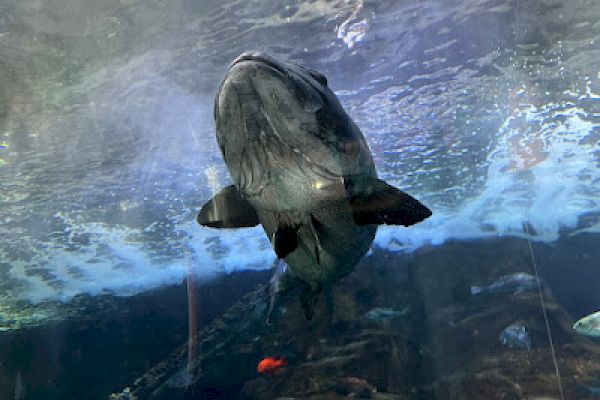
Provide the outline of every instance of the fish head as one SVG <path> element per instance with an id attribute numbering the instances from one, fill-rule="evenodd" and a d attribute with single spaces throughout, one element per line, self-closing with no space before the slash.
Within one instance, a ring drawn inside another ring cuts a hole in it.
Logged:
<path id="1" fill-rule="evenodd" d="M 584 317 L 574 323 L 573 328 L 577 333 L 588 336 L 600 337 L 600 315 L 596 313 L 589 316 Z"/>
<path id="2" fill-rule="evenodd" d="M 264 186 L 265 170 L 276 176 L 279 171 L 286 176 L 283 181 L 296 183 L 315 182 L 324 176 L 332 180 L 346 174 L 357 174 L 362 172 L 361 167 L 365 165 L 374 170 L 371 154 L 361 132 L 347 115 L 335 95 L 328 86 L 327 78 L 319 72 L 291 62 L 279 60 L 262 52 L 248 52 L 242 54 L 232 62 L 215 98 L 214 115 L 218 143 L 235 184 L 247 194 Z M 358 165 L 357 170 L 352 170 L 351 165 Z"/>

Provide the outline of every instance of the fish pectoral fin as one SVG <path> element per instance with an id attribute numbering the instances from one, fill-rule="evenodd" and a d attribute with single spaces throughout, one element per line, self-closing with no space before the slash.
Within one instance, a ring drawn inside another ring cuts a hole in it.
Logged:
<path id="1" fill-rule="evenodd" d="M 260 222 L 255 210 L 240 194 L 235 185 L 231 185 L 223 189 L 206 203 L 202 207 L 197 217 L 197 222 L 201 225 L 214 228 L 231 228 L 252 227 L 258 225 Z"/>
<path id="2" fill-rule="evenodd" d="M 298 247 L 297 228 L 287 227 L 280 227 L 273 235 L 272 244 L 276 254 L 278 258 L 283 259 Z"/>
<path id="3" fill-rule="evenodd" d="M 417 200 L 411 196 L 390 185 L 385 182 L 375 178 L 366 178 L 365 187 L 361 193 L 353 194 L 350 199 L 350 204 L 354 221 L 357 225 L 380 224 L 397 225 L 410 226 L 422 221 L 432 215 L 431 211 Z"/>

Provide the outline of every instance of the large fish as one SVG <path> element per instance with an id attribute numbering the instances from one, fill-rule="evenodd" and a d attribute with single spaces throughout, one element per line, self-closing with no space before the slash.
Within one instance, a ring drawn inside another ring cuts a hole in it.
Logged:
<path id="1" fill-rule="evenodd" d="M 235 228 L 262 225 L 272 244 L 278 260 L 284 259 L 288 266 L 285 280 L 304 286 L 301 300 L 307 319 L 312 317 L 312 306 L 319 292 L 349 273 L 369 249 L 379 224 L 413 225 L 430 216 L 431 211 L 414 198 L 378 179 L 371 153 L 361 131 L 343 109 L 334 93 L 329 89 L 326 78 L 318 72 L 290 62 L 281 61 L 261 52 L 248 52 L 241 55 L 232 62 L 216 96 L 214 108 L 217 141 L 234 183 L 217 194 L 202 207 L 197 220 L 202 225 L 215 228 Z M 277 271 L 271 285 L 276 293 L 286 263 L 276 262 Z"/>

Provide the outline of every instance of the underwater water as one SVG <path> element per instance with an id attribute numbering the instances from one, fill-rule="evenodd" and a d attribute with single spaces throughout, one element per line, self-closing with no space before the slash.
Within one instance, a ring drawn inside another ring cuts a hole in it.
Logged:
<path id="1" fill-rule="evenodd" d="M 583 399 L 600 397 L 600 342 L 570 328 L 577 319 L 600 309 L 600 84 L 600 3 L 593 0 L 554 1 L 542 0 L 369 1 L 365 0 L 266 1 L 162 0 L 2 0 L 0 8 L 0 399 L 107 399 L 111 393 L 140 398 L 344 398 L 348 396 L 389 399 L 560 399 Z M 364 135 L 372 153 L 379 178 L 413 195 L 434 212 L 430 218 L 412 227 L 380 226 L 369 255 L 318 304 L 314 320 L 306 321 L 294 297 L 284 298 L 273 325 L 265 326 L 257 284 L 267 283 L 276 254 L 261 227 L 218 231 L 196 224 L 199 207 L 232 181 L 216 141 L 213 113 L 214 97 L 232 59 L 247 50 L 258 50 L 320 71 Z M 175 374 L 185 368 L 188 334 L 188 291 L 198 291 L 199 361 L 190 369 L 193 378 Z M 472 293 L 518 271 L 535 275 L 537 266 L 542 285 L 519 283 L 507 290 Z M 288 364 L 273 376 L 258 373 L 255 365 L 265 357 L 283 355 Z M 558 382 L 547 331 L 551 332 L 560 371 Z M 185 277 L 195 277 L 197 288 L 185 288 Z M 510 332 L 522 332 L 524 324 L 530 337 L 525 341 Z M 171 353 L 162 370 L 152 369 Z"/>

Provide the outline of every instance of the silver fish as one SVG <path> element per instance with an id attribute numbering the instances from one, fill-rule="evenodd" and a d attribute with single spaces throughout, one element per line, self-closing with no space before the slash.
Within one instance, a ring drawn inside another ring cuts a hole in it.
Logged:
<path id="1" fill-rule="evenodd" d="M 503 330 L 500 335 L 500 341 L 502 344 L 511 348 L 519 348 L 527 350 L 531 350 L 532 346 L 532 342 L 527 330 L 526 326 L 522 324 L 512 324 Z"/>
<path id="2" fill-rule="evenodd" d="M 431 211 L 414 198 L 378 179 L 371 152 L 360 130 L 344 110 L 321 73 L 293 63 L 279 60 L 261 52 L 248 52 L 241 55 L 232 62 L 216 96 L 214 110 L 217 142 L 234 183 L 217 194 L 201 208 L 197 220 L 201 225 L 214 228 L 236 228 L 262 225 L 278 258 L 284 259 L 289 267 L 285 279 L 287 289 L 300 284 L 304 289 L 300 297 L 306 317 L 312 318 L 312 307 L 320 291 L 351 272 L 370 247 L 379 224 L 413 225 L 430 216 Z"/>
<path id="3" fill-rule="evenodd" d="M 400 318 L 407 315 L 410 311 L 410 307 L 408 306 L 398 310 L 387 308 L 374 308 L 365 313 L 364 317 L 369 320 L 374 321 L 388 320 L 391 319 Z"/>
<path id="4" fill-rule="evenodd" d="M 473 286 L 470 288 L 472 295 L 485 294 L 508 293 L 518 294 L 522 292 L 536 289 L 538 284 L 538 278 L 528 273 L 519 272 L 500 277 L 488 286 Z"/>
<path id="5" fill-rule="evenodd" d="M 573 329 L 578 333 L 584 335 L 594 337 L 600 337 L 600 311 L 598 311 L 580 319 L 573 325 Z"/>

